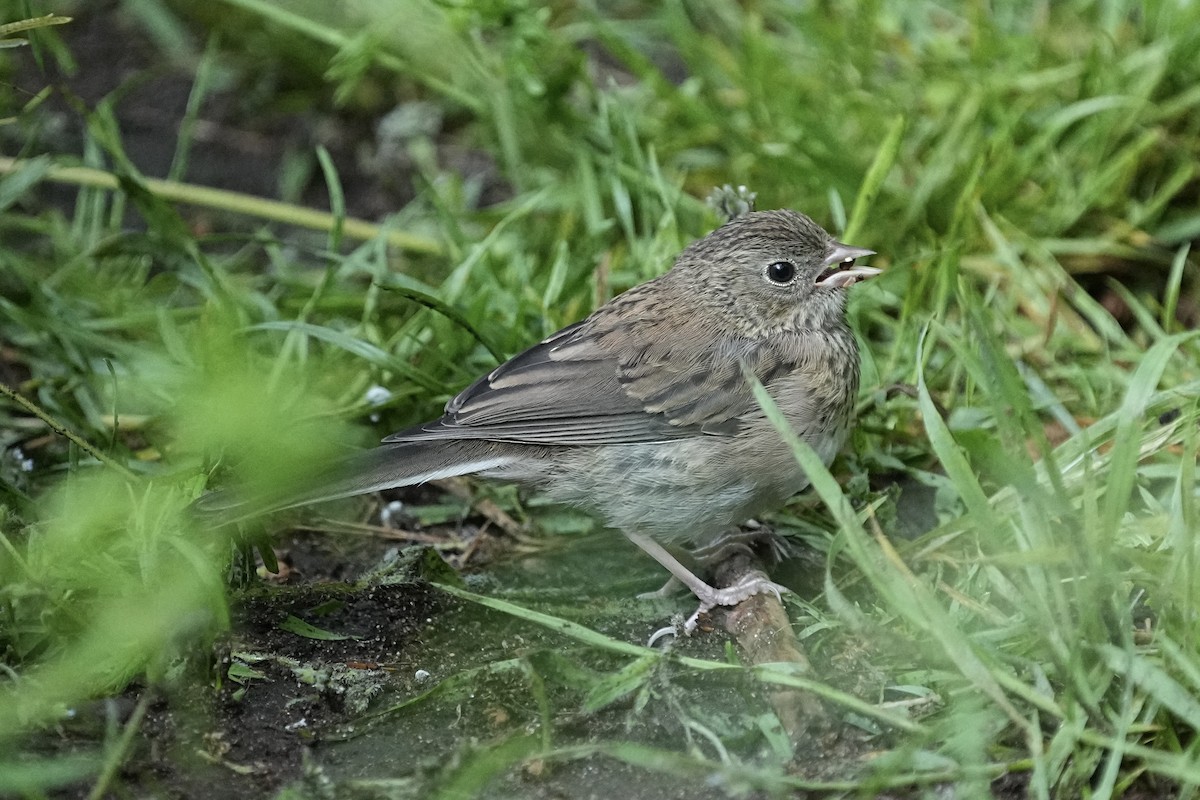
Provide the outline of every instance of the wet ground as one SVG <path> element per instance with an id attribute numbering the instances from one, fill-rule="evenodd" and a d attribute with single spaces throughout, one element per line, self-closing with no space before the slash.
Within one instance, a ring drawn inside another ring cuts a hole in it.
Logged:
<path id="1" fill-rule="evenodd" d="M 265 797 L 289 786 L 301 796 L 380 797 L 476 796 L 546 798 L 666 798 L 725 797 L 791 771 L 822 780 L 852 774 L 879 736 L 852 725 L 825 730 L 794 763 L 761 686 L 743 671 L 699 672 L 668 658 L 635 658 L 449 593 L 456 587 L 537 611 L 562 624 L 580 623 L 620 644 L 639 644 L 674 612 L 687 612 L 690 600 L 640 601 L 633 597 L 661 582 L 660 570 L 619 536 L 601 532 L 524 543 L 533 553 L 515 555 L 516 544 L 500 536 L 486 549 L 509 554 L 478 570 L 460 576 L 428 545 L 406 546 L 371 536 L 306 531 L 289 534 L 277 547 L 282 572 L 237 594 L 234 630 L 190 666 L 191 676 L 167 689 L 134 687 L 122 697 L 81 708 L 73 723 L 41 743 L 60 752 L 92 746 L 111 722 L 127 722 L 145 702 L 144 719 L 113 787 L 118 795 L 193 798 Z M 736 657 L 729 635 L 709 624 L 702 633 L 676 644 L 673 654 L 718 661 Z M 711 769 L 722 761 L 747 764 L 744 787 L 730 785 L 732 774 Z M 447 554 L 460 550 L 452 541 L 477 530 L 470 524 L 444 533 Z M 880 677 L 838 673 L 847 691 Z M 63 796 L 87 796 L 90 781 Z"/>

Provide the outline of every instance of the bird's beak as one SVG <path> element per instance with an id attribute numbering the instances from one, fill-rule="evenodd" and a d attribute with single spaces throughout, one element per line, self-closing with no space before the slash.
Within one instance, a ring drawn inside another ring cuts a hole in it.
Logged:
<path id="1" fill-rule="evenodd" d="M 880 269 L 864 266 L 855 266 L 854 261 L 858 258 L 875 254 L 875 251 L 855 247 L 835 241 L 823 262 L 824 268 L 817 277 L 816 285 L 825 287 L 844 288 L 881 273 Z"/>

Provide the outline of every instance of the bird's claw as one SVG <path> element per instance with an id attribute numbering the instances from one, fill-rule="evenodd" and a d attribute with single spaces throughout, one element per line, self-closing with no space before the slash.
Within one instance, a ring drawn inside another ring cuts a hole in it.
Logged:
<path id="1" fill-rule="evenodd" d="M 659 639 L 665 636 L 678 637 L 679 632 L 678 628 L 674 623 L 654 631 L 649 638 L 646 646 L 652 648 Z"/>
<path id="2" fill-rule="evenodd" d="M 647 646 L 652 647 L 660 639 L 668 635 L 679 638 L 681 628 L 683 635 L 689 636 L 696 630 L 700 616 L 719 606 L 735 606 L 756 594 L 771 593 L 782 603 L 782 593 L 791 591 L 786 587 L 771 581 L 762 575 L 750 573 L 743 577 L 737 584 L 723 589 L 710 588 L 712 593 L 703 597 L 696 611 L 681 624 L 675 622 L 656 631 L 649 638 Z"/>
<path id="3" fill-rule="evenodd" d="M 697 615 L 717 606 L 735 606 L 754 595 L 768 592 L 774 594 L 776 598 L 782 602 L 782 593 L 790 591 L 787 587 L 773 582 L 760 573 L 748 573 L 735 585 L 721 589 L 712 589 L 711 594 L 700 598 L 702 607 L 698 610 Z"/>

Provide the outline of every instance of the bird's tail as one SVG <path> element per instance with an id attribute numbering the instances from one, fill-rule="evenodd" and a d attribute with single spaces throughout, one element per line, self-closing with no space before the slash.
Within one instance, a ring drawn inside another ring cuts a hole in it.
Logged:
<path id="1" fill-rule="evenodd" d="M 507 459 L 483 441 L 409 441 L 386 444 L 348 457 L 326 472 L 300 485 L 248 496 L 231 489 L 218 490 L 202 496 L 193 503 L 194 511 L 220 525 L 236 522 L 261 514 L 314 503 L 344 498 L 386 489 L 420 484 L 433 480 L 485 471 L 503 465 Z"/>

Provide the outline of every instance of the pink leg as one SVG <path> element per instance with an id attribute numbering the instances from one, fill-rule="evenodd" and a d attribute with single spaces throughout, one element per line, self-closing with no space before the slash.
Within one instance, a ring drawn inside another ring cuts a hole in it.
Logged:
<path id="1" fill-rule="evenodd" d="M 717 606 L 733 606 L 756 594 L 770 591 L 778 597 L 788 589 L 759 576 L 751 576 L 735 585 L 724 589 L 717 589 L 704 582 L 654 540 L 639 534 L 625 532 L 626 537 L 654 559 L 692 592 L 700 601 L 700 608 L 685 622 L 684 631 L 688 633 L 695 629 L 699 615 Z M 674 632 L 672 627 L 655 633 L 650 642 L 668 632 Z"/>

